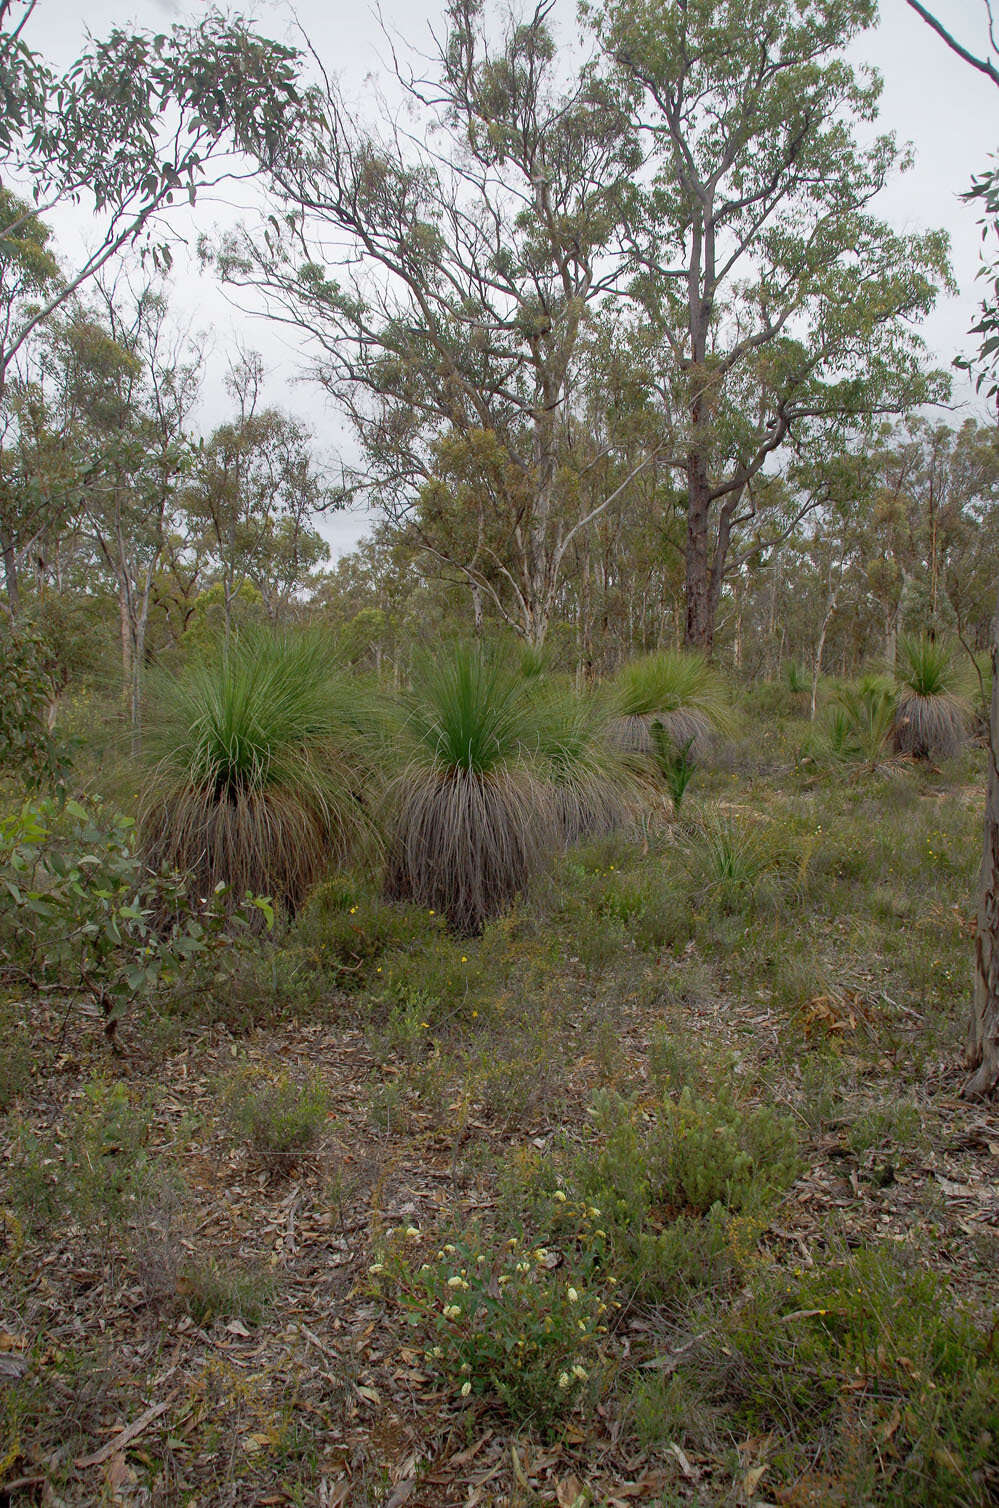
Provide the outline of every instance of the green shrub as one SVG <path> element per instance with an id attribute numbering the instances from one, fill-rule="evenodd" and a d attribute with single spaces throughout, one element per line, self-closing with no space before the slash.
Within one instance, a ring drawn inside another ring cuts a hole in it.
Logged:
<path id="1" fill-rule="evenodd" d="M 804 1272 L 775 1268 L 758 1270 L 746 1301 L 724 1314 L 710 1313 L 710 1335 L 685 1356 L 679 1370 L 688 1418 L 707 1402 L 727 1431 L 771 1435 L 771 1482 L 800 1483 L 804 1474 L 840 1483 L 842 1503 L 868 1502 L 896 1506 L 991 1502 L 999 1482 L 995 1449 L 998 1425 L 999 1368 L 989 1336 L 944 1295 L 935 1276 L 907 1269 L 896 1248 L 876 1247 L 833 1259 Z"/>
<path id="2" fill-rule="evenodd" d="M 0 608 L 0 774 L 11 774 L 30 788 L 61 783 L 68 773 L 68 750 L 49 726 L 49 711 L 60 688 L 59 680 L 49 647 L 38 627 L 26 621 L 15 622 Z"/>
<path id="3" fill-rule="evenodd" d="M 259 1323 L 276 1290 L 276 1279 L 274 1273 L 262 1265 L 223 1261 L 213 1256 L 205 1258 L 190 1258 L 183 1264 L 177 1286 L 188 1313 L 200 1324 L 222 1319 L 240 1319 L 249 1324 Z"/>
<path id="4" fill-rule="evenodd" d="M 325 1127 L 331 1104 L 330 1096 L 318 1072 L 302 1083 L 297 1082 L 286 1072 L 273 1073 L 259 1065 L 245 1064 L 220 1088 L 228 1122 L 235 1134 L 245 1141 L 253 1155 L 270 1171 L 277 1174 L 286 1173 L 317 1144 Z"/>
<path id="5" fill-rule="evenodd" d="M 0 1114 L 5 1114 L 30 1083 L 32 1070 L 31 1038 L 25 1021 L 13 1006 L 0 1003 L 0 1086 Z"/>
<path id="6" fill-rule="evenodd" d="M 223 896 L 213 896 L 207 905 L 192 904 L 185 884 L 176 877 L 154 875 L 134 849 L 133 823 L 119 815 L 87 810 L 73 800 L 60 807 L 50 802 L 25 805 L 16 815 L 0 820 L 0 887 L 8 903 L 0 911 L 0 981 L 85 1001 L 98 1007 L 111 1038 L 121 1017 L 134 1002 L 167 998 L 184 983 L 204 987 L 218 983 L 238 962 L 234 933 L 252 912 L 271 919 L 268 903 L 251 899 L 226 924 Z"/>
<path id="7" fill-rule="evenodd" d="M 446 943 L 445 919 L 423 908 L 399 902 L 386 902 L 366 886 L 345 876 L 322 883 L 308 898 L 285 942 L 291 952 L 300 952 L 314 970 L 333 987 L 348 991 L 359 990 L 381 981 L 384 955 Z"/>
<path id="8" fill-rule="evenodd" d="M 634 1107 L 616 1095 L 601 1095 L 596 1102 L 596 1121 L 606 1141 L 593 1166 L 594 1191 L 602 1181 L 610 1197 L 639 1213 L 643 1206 L 668 1217 L 687 1212 L 706 1213 L 716 1204 L 731 1210 L 753 1209 L 763 1205 L 771 1194 L 792 1182 L 798 1170 L 797 1141 L 790 1118 L 766 1106 L 753 1109 L 740 1106 L 724 1086 L 716 1086 L 710 1098 L 696 1096 L 685 1086 L 676 1100 L 665 1098 L 657 1104 L 652 1118 L 638 1117 Z"/>
<path id="9" fill-rule="evenodd" d="M 39 1133 L 22 1121 L 12 1126 L 7 1178 L 10 1199 L 24 1225 L 44 1227 L 61 1218 L 72 1217 L 85 1228 L 115 1229 L 125 1222 L 147 1189 L 152 1175 L 148 1148 L 153 1108 L 146 1102 L 137 1102 L 125 1084 L 98 1078 L 86 1083 L 83 1098 L 69 1109 L 61 1137 Z"/>
<path id="10" fill-rule="evenodd" d="M 457 1235 L 417 1269 L 401 1255 L 384 1254 L 371 1270 L 426 1338 L 426 1363 L 458 1397 L 475 1396 L 519 1425 L 529 1424 L 552 1436 L 592 1386 L 600 1363 L 599 1342 L 611 1305 L 598 1278 L 602 1240 L 585 1208 L 571 1219 L 557 1249 L 538 1245 L 522 1234 L 500 1241 L 491 1229 L 474 1225 Z"/>

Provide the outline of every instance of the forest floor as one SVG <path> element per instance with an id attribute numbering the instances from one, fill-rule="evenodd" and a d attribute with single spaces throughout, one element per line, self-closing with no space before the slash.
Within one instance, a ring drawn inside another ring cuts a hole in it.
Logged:
<path id="1" fill-rule="evenodd" d="M 576 848 L 521 906 L 478 939 L 359 949 L 355 975 L 334 968 L 305 928 L 259 950 L 252 1001 L 202 1001 L 126 1021 L 113 1058 L 95 1022 L 55 1001 L 20 1000 L 6 1058 L 7 1110 L 0 1123 L 0 1504 L 495 1505 L 985 1503 L 999 1502 L 999 1113 L 960 1099 L 982 785 L 972 757 L 949 769 L 834 778 L 799 768 L 740 768 L 696 777 L 677 824 Z M 320 1106 L 306 1151 L 276 1153 L 289 1083 Z M 345 914 L 378 920 L 380 902 L 361 896 Z M 261 1112 L 259 1086 L 278 1086 Z"/>

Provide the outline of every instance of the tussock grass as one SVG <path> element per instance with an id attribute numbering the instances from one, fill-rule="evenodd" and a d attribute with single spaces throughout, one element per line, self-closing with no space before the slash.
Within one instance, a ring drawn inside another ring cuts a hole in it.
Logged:
<path id="1" fill-rule="evenodd" d="M 309 889 L 331 865 L 343 861 L 368 834 L 357 720 L 348 715 L 348 693 L 330 663 L 329 646 L 319 636 L 242 635 L 232 646 L 193 664 L 175 680 L 160 675 L 151 687 L 147 749 L 148 770 L 139 805 L 139 842 L 151 867 L 192 874 L 205 895 L 224 884 L 238 901 L 248 892 L 268 894 L 294 911 Z"/>

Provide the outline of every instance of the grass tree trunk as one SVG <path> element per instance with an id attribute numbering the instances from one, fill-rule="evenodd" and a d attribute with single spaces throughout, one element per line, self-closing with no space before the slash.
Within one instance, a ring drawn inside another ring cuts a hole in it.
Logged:
<path id="1" fill-rule="evenodd" d="M 992 1092 L 999 1083 L 999 603 L 993 620 L 991 650 L 992 685 L 988 745 L 988 762 L 982 864 L 980 875 L 975 951 L 973 1008 L 967 1047 L 968 1065 L 974 1070 L 963 1091 L 967 1097 L 979 1097 Z"/>

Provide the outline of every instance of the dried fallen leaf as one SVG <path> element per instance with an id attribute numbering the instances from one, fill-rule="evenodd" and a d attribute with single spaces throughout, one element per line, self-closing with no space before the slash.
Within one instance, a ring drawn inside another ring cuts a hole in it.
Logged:
<path id="1" fill-rule="evenodd" d="M 583 1486 L 575 1475 L 571 1475 L 558 1483 L 556 1489 L 556 1497 L 560 1508 L 575 1508 L 585 1501 L 584 1490 Z"/>

